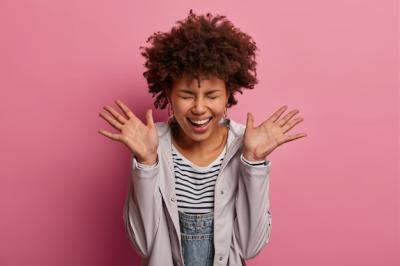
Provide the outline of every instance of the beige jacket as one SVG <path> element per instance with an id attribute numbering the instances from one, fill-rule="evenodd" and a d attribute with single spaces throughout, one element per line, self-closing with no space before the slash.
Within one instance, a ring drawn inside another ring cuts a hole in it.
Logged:
<path id="1" fill-rule="evenodd" d="M 227 148 L 215 186 L 214 207 L 214 246 L 215 250 L 214 265 L 227 265 L 232 266 L 246 265 L 245 260 L 252 258 L 259 254 L 269 241 L 271 230 L 272 215 L 269 208 L 269 185 L 271 161 L 267 161 L 267 166 L 251 166 L 242 160 L 242 142 L 245 126 L 229 119 L 227 121 L 235 137 L 232 143 Z M 158 163 L 153 167 L 145 169 L 139 168 L 135 157 L 131 155 L 132 168 L 129 185 L 129 191 L 125 201 L 123 218 L 126 226 L 126 232 L 134 248 L 142 258 L 141 265 L 162 266 L 184 265 L 182 254 L 178 211 L 175 193 L 175 181 L 171 149 L 171 130 L 168 122 L 155 122 L 160 141 L 158 149 Z"/>

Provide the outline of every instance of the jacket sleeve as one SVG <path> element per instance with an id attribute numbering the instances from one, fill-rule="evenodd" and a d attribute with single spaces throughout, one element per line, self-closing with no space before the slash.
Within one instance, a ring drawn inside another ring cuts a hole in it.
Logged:
<path id="1" fill-rule="evenodd" d="M 127 234 L 136 251 L 140 254 L 141 257 L 148 257 L 151 251 L 156 233 L 159 225 L 162 203 L 162 199 L 158 187 L 160 166 L 158 158 L 156 163 L 151 166 L 140 165 L 137 161 L 135 157 L 131 155 L 132 168 L 129 183 L 128 195 L 127 195 L 124 206 L 123 218 Z"/>
<path id="2" fill-rule="evenodd" d="M 258 163 L 254 165 L 249 164 L 244 158 L 242 153 L 240 158 L 239 167 L 239 172 L 238 189 L 235 202 L 236 212 L 236 217 L 234 223 L 233 237 L 239 247 L 239 251 L 243 259 L 249 259 L 257 256 L 264 247 L 269 241 L 272 225 L 272 215 L 270 211 L 269 188 L 270 171 L 271 161 L 266 160 L 264 164 Z"/>

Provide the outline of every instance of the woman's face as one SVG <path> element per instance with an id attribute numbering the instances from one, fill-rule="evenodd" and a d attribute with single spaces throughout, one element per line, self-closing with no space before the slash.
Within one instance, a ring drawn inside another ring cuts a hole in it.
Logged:
<path id="1" fill-rule="evenodd" d="M 219 121 L 224 115 L 225 108 L 228 101 L 228 96 L 224 80 L 219 79 L 216 76 L 210 75 L 209 79 L 202 79 L 199 88 L 197 79 L 190 80 L 187 76 L 177 80 L 174 82 L 169 98 L 175 118 L 179 125 L 180 125 L 181 133 L 191 141 L 200 142 L 205 140 L 211 137 L 215 137 L 220 131 Z"/>

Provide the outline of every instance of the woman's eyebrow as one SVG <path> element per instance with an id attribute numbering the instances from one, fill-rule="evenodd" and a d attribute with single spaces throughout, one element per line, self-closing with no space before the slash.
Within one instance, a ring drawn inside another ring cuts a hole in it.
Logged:
<path id="1" fill-rule="evenodd" d="M 179 92 L 187 93 L 189 94 L 193 94 L 195 93 L 191 90 L 184 89 L 180 89 Z M 215 89 L 213 90 L 207 91 L 206 94 L 210 94 L 215 92 L 219 92 L 221 90 Z"/>

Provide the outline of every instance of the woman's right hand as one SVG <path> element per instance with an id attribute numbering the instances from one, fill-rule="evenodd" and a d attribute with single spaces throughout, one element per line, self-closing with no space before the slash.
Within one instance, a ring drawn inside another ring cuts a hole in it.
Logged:
<path id="1" fill-rule="evenodd" d="M 119 141 L 125 144 L 134 154 L 139 163 L 142 163 L 148 165 L 153 165 L 157 160 L 157 150 L 159 143 L 159 139 L 153 119 L 151 109 L 147 109 L 146 115 L 147 125 L 143 124 L 141 120 L 135 116 L 133 112 L 120 100 L 115 100 L 116 103 L 126 115 L 128 118 L 120 114 L 111 107 L 107 106 L 103 107 L 111 114 L 111 116 L 106 113 L 101 112 L 99 115 L 104 119 L 112 126 L 120 132 L 120 134 L 111 133 L 101 129 L 97 132 L 113 140 Z"/>

